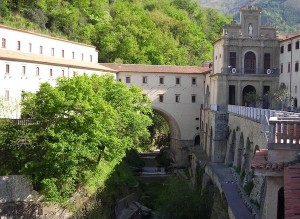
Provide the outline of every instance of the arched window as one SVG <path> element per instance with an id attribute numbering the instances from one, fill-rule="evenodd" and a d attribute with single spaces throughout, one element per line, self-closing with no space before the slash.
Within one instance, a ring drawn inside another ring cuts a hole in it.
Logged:
<path id="1" fill-rule="evenodd" d="M 244 73 L 251 73 L 249 74 L 253 73 L 256 73 L 256 55 L 254 54 L 255 53 L 250 51 L 246 53 L 244 57 Z"/>

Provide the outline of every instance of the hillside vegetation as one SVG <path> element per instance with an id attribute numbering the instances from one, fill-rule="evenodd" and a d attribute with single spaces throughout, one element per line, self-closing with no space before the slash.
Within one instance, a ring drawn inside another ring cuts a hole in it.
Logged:
<path id="1" fill-rule="evenodd" d="M 211 59 L 212 49 L 212 42 L 216 40 L 220 35 L 224 23 L 229 22 L 230 19 L 215 10 L 201 7 L 198 3 L 192 0 L 88 0 L 2 0 L 0 6 L 0 22 L 6 25 L 37 31 L 41 31 L 47 34 L 52 34 L 72 40 L 95 45 L 99 52 L 99 62 L 140 63 L 155 64 L 200 65 L 204 62 Z"/>
<path id="2" fill-rule="evenodd" d="M 236 0 L 225 0 L 227 1 L 221 0 L 199 0 L 201 5 L 208 7 L 214 8 L 224 13 L 233 15 L 238 20 L 238 16 L 239 8 L 245 5 L 250 4 L 258 6 L 263 9 L 262 13 L 263 19 L 263 23 L 269 23 L 273 24 L 277 26 L 280 32 L 293 32 L 300 31 L 300 0 L 242 0 L 244 1 Z"/>

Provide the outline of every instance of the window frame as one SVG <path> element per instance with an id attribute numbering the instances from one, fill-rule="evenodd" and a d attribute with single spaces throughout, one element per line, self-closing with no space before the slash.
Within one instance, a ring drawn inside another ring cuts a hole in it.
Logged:
<path id="1" fill-rule="evenodd" d="M 159 83 L 160 85 L 164 85 L 164 76 L 160 76 L 159 79 Z"/>
<path id="2" fill-rule="evenodd" d="M 0 47 L 5 48 L 6 48 L 6 38 L 2 38 L 2 46 Z"/>
<path id="3" fill-rule="evenodd" d="M 143 84 L 147 84 L 148 82 L 148 77 L 146 76 L 142 76 L 142 82 Z"/>
<path id="4" fill-rule="evenodd" d="M 191 101 L 192 103 L 196 103 L 196 94 L 192 94 L 191 97 Z"/>
<path id="5" fill-rule="evenodd" d="M 131 76 L 125 76 L 125 80 L 126 84 L 130 84 L 131 82 Z"/>
<path id="6" fill-rule="evenodd" d="M 164 102 L 164 94 L 160 94 L 158 95 L 159 97 L 159 102 L 162 103 Z"/>
<path id="7" fill-rule="evenodd" d="M 180 77 L 176 77 L 175 79 L 175 83 L 176 85 L 180 85 L 181 83 Z"/>
<path id="8" fill-rule="evenodd" d="M 5 74 L 8 74 L 6 75 L 10 74 L 10 64 L 6 64 L 6 66 L 5 70 L 6 70 Z"/>
<path id="9" fill-rule="evenodd" d="M 175 103 L 180 103 L 180 94 L 175 94 Z"/>

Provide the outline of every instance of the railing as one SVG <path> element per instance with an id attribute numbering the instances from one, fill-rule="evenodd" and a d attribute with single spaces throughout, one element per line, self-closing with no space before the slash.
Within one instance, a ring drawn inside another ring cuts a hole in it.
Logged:
<path id="1" fill-rule="evenodd" d="M 240 106 L 232 105 L 228 105 L 228 112 L 232 113 L 251 119 L 255 120 L 260 121 L 262 117 L 266 117 L 268 120 L 270 117 L 279 116 L 286 116 L 284 117 L 291 116 L 300 116 L 300 114 L 298 113 L 289 112 L 283 111 L 274 110 L 257 108 Z"/>
<path id="2" fill-rule="evenodd" d="M 225 67 L 221 69 L 221 73 L 226 74 L 279 74 L 279 69 L 277 68 L 266 69 L 258 68 L 253 68 L 255 69 L 249 68 L 237 68 L 229 67 Z"/>
<path id="3" fill-rule="evenodd" d="M 271 117 L 269 120 L 270 128 L 269 143 L 286 144 L 300 144 L 300 116 L 298 115 L 292 115 L 294 116 L 284 117 Z"/>

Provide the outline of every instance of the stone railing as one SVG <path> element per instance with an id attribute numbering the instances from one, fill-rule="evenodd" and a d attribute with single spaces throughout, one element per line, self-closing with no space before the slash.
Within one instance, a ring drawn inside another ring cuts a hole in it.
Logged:
<path id="1" fill-rule="evenodd" d="M 286 144 L 300 144 L 300 117 L 299 113 L 294 115 L 290 116 L 283 117 L 285 116 L 277 117 L 271 117 L 269 120 L 269 143 Z"/>
<path id="2" fill-rule="evenodd" d="M 260 121 L 262 117 L 266 117 L 268 120 L 270 117 L 279 116 L 277 115 L 284 116 L 296 116 L 300 115 L 299 113 L 297 113 L 282 111 L 266 109 L 257 108 L 240 106 L 232 105 L 228 105 L 228 112 L 235 114 L 251 119 L 255 120 Z"/>

